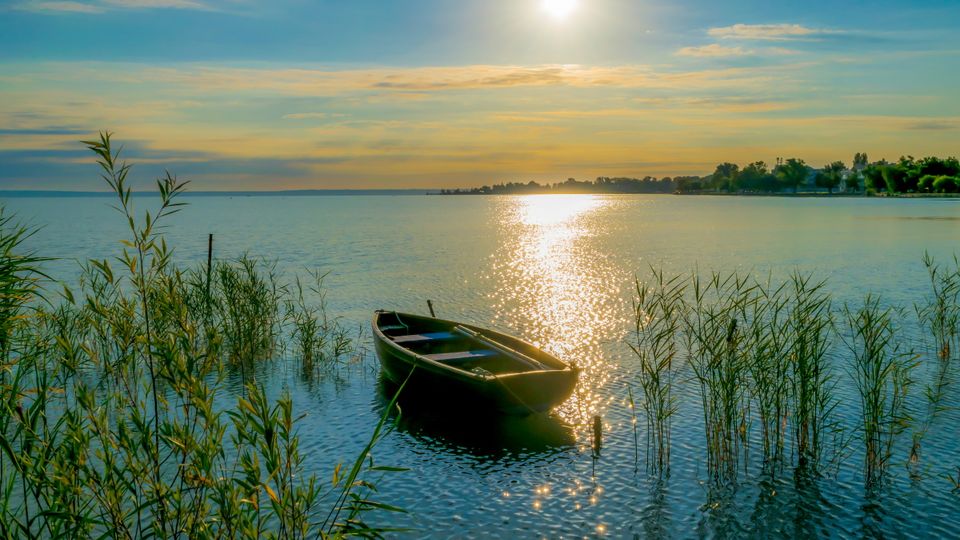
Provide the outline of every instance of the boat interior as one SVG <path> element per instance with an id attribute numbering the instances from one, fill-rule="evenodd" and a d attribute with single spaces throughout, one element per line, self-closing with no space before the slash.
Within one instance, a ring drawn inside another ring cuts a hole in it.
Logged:
<path id="1" fill-rule="evenodd" d="M 499 375 L 503 374 L 555 369 L 535 359 L 496 342 L 477 332 L 463 326 L 446 324 L 441 321 L 408 318 L 396 313 L 385 312 L 380 314 L 379 329 L 385 336 L 396 344 L 412 352 L 442 364 L 473 373 Z"/>

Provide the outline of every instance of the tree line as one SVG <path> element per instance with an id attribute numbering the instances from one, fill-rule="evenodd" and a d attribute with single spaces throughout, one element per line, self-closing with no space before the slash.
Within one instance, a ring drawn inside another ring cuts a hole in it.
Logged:
<path id="1" fill-rule="evenodd" d="M 756 161 L 741 167 L 737 164 L 726 162 L 717 165 L 713 173 L 705 176 L 647 177 L 641 179 L 622 177 L 599 177 L 592 181 L 579 181 L 571 177 L 562 182 L 540 184 L 536 181 L 520 182 L 508 182 L 465 189 L 441 190 L 441 194 L 513 194 L 566 193 L 696 193 L 715 192 L 738 193 L 774 193 L 825 190 L 830 194 L 842 187 L 846 193 L 887 194 L 920 193 L 960 193 L 960 162 L 955 158 L 927 157 L 918 159 L 907 155 L 892 163 L 885 160 L 870 162 L 866 153 L 856 153 L 849 167 L 841 160 L 829 163 L 818 169 L 797 158 L 778 159 L 772 168 L 763 161 Z"/>

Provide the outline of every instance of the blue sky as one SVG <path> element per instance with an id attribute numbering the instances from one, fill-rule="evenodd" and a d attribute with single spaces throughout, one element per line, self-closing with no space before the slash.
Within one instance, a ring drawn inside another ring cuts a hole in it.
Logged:
<path id="1" fill-rule="evenodd" d="M 77 140 L 108 128 L 123 142 L 142 182 L 168 169 L 194 181 L 194 189 L 450 187 L 517 179 L 557 180 L 571 176 L 707 174 L 721 159 L 742 162 L 797 156 L 816 166 L 864 150 L 873 158 L 955 153 L 960 137 L 960 42 L 960 6 L 954 1 L 823 2 L 578 0 L 566 18 L 553 17 L 542 0 L 279 1 L 225 0 L 0 0 L 0 189 L 96 189 L 100 187 Z"/>

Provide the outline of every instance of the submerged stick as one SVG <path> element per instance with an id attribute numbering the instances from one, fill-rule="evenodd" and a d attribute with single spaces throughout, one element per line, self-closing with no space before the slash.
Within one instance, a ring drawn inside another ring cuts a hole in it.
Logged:
<path id="1" fill-rule="evenodd" d="M 436 318 L 436 314 L 435 316 L 433 305 L 432 302 L 433 301 L 428 299 L 427 302 L 428 307 L 431 317 Z"/>
<path id="2" fill-rule="evenodd" d="M 209 309 L 212 266 L 213 233 L 209 233 L 208 236 L 208 252 L 207 257 L 206 280 L 206 297 L 208 309 Z"/>
<path id="3" fill-rule="evenodd" d="M 593 418 L 593 454 L 594 458 L 599 458 L 602 447 L 602 419 L 600 415 L 595 415 Z"/>

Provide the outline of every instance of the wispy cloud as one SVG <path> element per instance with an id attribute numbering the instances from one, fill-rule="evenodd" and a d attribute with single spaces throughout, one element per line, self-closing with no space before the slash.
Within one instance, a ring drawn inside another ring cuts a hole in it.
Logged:
<path id="1" fill-rule="evenodd" d="M 103 12 L 105 10 L 100 6 L 92 3 L 73 1 L 28 1 L 15 5 L 14 8 L 19 10 L 43 13 L 86 13 L 90 14 Z"/>
<path id="2" fill-rule="evenodd" d="M 746 49 L 742 47 L 728 47 L 717 44 L 708 44 L 710 45 L 682 47 L 676 54 L 680 56 L 699 57 L 731 57 L 744 56 L 754 54 L 754 51 Z"/>
<path id="3" fill-rule="evenodd" d="M 696 84 L 703 88 L 747 87 L 752 84 L 769 81 L 775 76 L 772 68 L 731 68 L 684 71 L 664 71 L 645 66 L 590 66 L 568 65 L 515 66 L 472 65 L 466 66 L 402 68 L 380 68 L 345 70 L 308 69 L 202 68 L 197 67 L 173 69 L 163 68 L 145 69 L 136 78 L 164 84 L 173 84 L 201 92 L 222 93 L 264 93 L 305 96 L 331 96 L 364 92 L 370 94 L 396 93 L 405 96 L 411 93 L 420 101 L 425 95 L 456 91 L 554 87 L 680 89 Z M 110 73 L 93 73 L 91 76 L 110 79 Z"/>
<path id="4" fill-rule="evenodd" d="M 329 117 L 328 113 L 318 112 L 304 112 L 302 113 L 294 113 L 286 114 L 281 117 L 284 119 L 295 120 L 318 119 L 325 119 Z"/>
<path id="5" fill-rule="evenodd" d="M 91 1 L 71 0 L 26 0 L 12 6 L 16 9 L 40 13 L 80 13 L 93 14 L 102 13 L 114 9 L 175 9 L 212 11 L 216 8 L 205 2 L 194 0 L 95 0 Z"/>
<path id="6" fill-rule="evenodd" d="M 797 24 L 735 24 L 731 26 L 712 28 L 708 30 L 708 35 L 720 39 L 756 40 L 765 41 L 779 41 L 810 40 L 826 35 L 842 33 L 838 30 L 817 29 Z"/>
<path id="7" fill-rule="evenodd" d="M 212 7 L 203 2 L 188 0 L 100 0 L 105 4 L 118 7 L 135 9 L 140 8 L 163 8 L 186 9 L 195 9 L 208 10 Z"/>
<path id="8" fill-rule="evenodd" d="M 960 129 L 960 122 L 954 121 L 926 120 L 928 121 L 921 121 L 912 123 L 906 126 L 907 129 L 919 131 L 944 131 Z"/>

